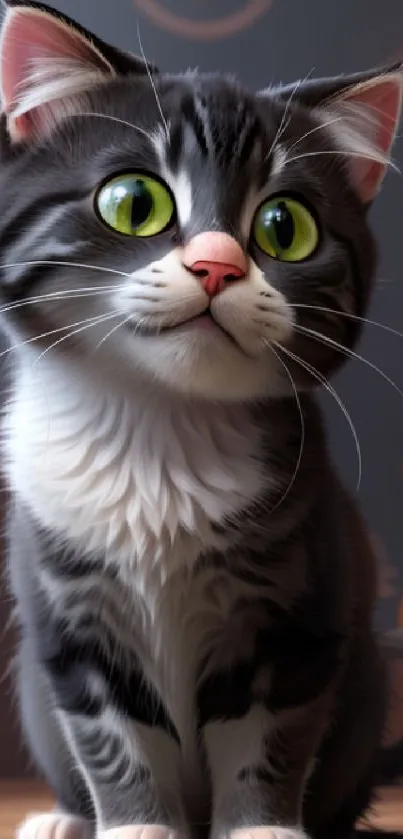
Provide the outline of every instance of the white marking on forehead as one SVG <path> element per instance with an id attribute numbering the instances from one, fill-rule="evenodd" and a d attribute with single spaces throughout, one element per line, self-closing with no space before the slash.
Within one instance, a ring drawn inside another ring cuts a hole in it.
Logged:
<path id="1" fill-rule="evenodd" d="M 150 135 L 150 140 L 155 149 L 156 153 L 161 165 L 166 165 L 166 150 L 167 138 L 164 131 L 159 128 Z"/>
<path id="2" fill-rule="evenodd" d="M 199 97 L 195 97 L 194 101 L 196 113 L 202 121 L 205 139 L 206 140 L 207 148 L 211 151 L 214 147 L 214 143 L 211 128 L 210 117 L 208 105 L 202 103 Z"/>
<path id="3" fill-rule="evenodd" d="M 192 184 L 189 176 L 185 169 L 182 169 L 175 175 L 167 171 L 166 174 L 166 179 L 173 192 L 176 199 L 178 216 L 182 225 L 187 225 L 190 221 L 192 210 Z"/>
<path id="4" fill-rule="evenodd" d="M 190 220 L 192 209 L 192 186 L 190 176 L 184 167 L 180 168 L 177 173 L 172 172 L 167 163 L 166 156 L 166 145 L 167 141 L 165 135 L 159 131 L 151 136 L 151 141 L 154 147 L 158 157 L 160 165 L 160 173 L 172 191 L 176 201 L 178 216 L 180 222 L 183 226 L 188 224 Z"/>
<path id="5" fill-rule="evenodd" d="M 256 194 L 254 191 L 250 190 L 247 195 L 243 205 L 240 221 L 240 227 L 241 233 L 245 241 L 249 240 L 253 218 L 258 204 Z"/>
<path id="6" fill-rule="evenodd" d="M 276 145 L 273 151 L 272 156 L 272 169 L 270 173 L 271 177 L 278 176 L 281 172 L 286 164 L 287 158 L 287 153 L 285 148 L 280 145 Z"/>

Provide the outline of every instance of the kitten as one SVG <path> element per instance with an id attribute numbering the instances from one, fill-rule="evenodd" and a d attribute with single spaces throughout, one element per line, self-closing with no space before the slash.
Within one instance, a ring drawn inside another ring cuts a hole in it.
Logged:
<path id="1" fill-rule="evenodd" d="M 20 838 L 166 839 L 180 835 L 264 839 L 346 837 L 368 805 L 376 772 L 385 710 L 384 667 L 370 626 L 375 590 L 374 562 L 363 522 L 331 466 L 315 390 L 341 363 L 357 340 L 375 276 L 375 246 L 366 217 L 388 163 L 401 103 L 403 68 L 250 93 L 234 80 L 215 75 L 166 75 L 119 51 L 42 5 L 15 0 L 8 2 L 1 37 L 2 100 L 0 192 L 1 295 L 4 325 L 14 350 L 13 389 L 4 420 L 5 469 L 12 494 L 9 568 L 21 631 L 18 686 L 23 725 L 33 755 L 58 798 L 57 812 L 30 816 L 19 831 Z"/>

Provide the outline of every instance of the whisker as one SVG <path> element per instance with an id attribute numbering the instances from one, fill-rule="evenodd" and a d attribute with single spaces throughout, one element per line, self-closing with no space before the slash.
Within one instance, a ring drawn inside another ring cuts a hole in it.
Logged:
<path id="1" fill-rule="evenodd" d="M 10 347 L 0 353 L 0 358 L 1 358 L 18 349 L 26 345 L 32 344 L 39 340 L 67 330 L 74 326 L 104 317 L 105 316 L 96 316 L 91 318 L 87 318 L 68 325 L 56 328 L 39 334 L 14 344 Z"/>
<path id="2" fill-rule="evenodd" d="M 130 314 L 127 316 L 117 324 L 101 339 L 97 345 L 96 344 L 95 350 L 98 350 L 102 344 L 106 342 L 106 341 L 111 335 L 128 322 L 129 322 L 132 317 L 132 314 Z"/>
<path id="3" fill-rule="evenodd" d="M 63 260 L 42 260 L 38 259 L 36 260 L 32 260 L 10 263 L 0 264 L 0 269 L 7 269 L 15 267 L 20 267 L 36 265 L 51 265 L 58 266 L 75 267 L 108 273 L 127 278 L 131 276 L 129 273 L 110 268 L 84 263 L 80 263 Z"/>
<path id="4" fill-rule="evenodd" d="M 294 308 L 301 308 L 320 311 L 326 313 L 334 314 L 351 319 L 355 321 L 378 327 L 386 331 L 399 337 L 403 338 L 403 332 L 384 324 L 373 320 L 350 313 L 327 307 L 307 304 L 299 303 L 293 305 Z"/>
<path id="5" fill-rule="evenodd" d="M 264 162 L 269 159 L 275 147 L 279 142 L 291 121 L 291 114 L 287 121 L 287 116 L 293 100 L 302 84 L 306 82 L 313 71 L 313 67 L 303 79 L 297 81 L 292 90 L 287 100 L 280 124 L 277 130 L 269 150 L 265 157 Z"/>
<path id="6" fill-rule="evenodd" d="M 296 385 L 291 373 L 284 360 L 279 355 L 274 348 L 271 342 L 265 341 L 266 344 L 283 367 L 288 377 L 293 390 L 299 414 L 300 420 L 301 436 L 299 452 L 294 470 L 290 480 L 283 494 L 277 503 L 270 509 L 270 513 L 273 513 L 285 500 L 291 491 L 297 477 L 300 468 L 305 442 L 305 422 L 300 399 Z"/>
<path id="7" fill-rule="evenodd" d="M 105 286 L 106 289 L 83 292 L 80 290 L 74 291 L 74 290 L 49 293 L 28 298 L 24 300 L 13 303 L 0 307 L 0 314 L 6 313 L 13 310 L 38 303 L 56 300 L 57 301 L 70 300 L 95 297 L 104 295 L 107 291 L 114 290 L 119 290 L 119 286 Z"/>
<path id="8" fill-rule="evenodd" d="M 357 432 L 355 426 L 349 413 L 341 398 L 335 389 L 324 375 L 320 373 L 317 369 L 294 353 L 290 349 L 283 346 L 274 341 L 275 346 L 287 355 L 296 363 L 312 375 L 314 379 L 321 383 L 324 388 L 333 397 L 345 418 L 350 428 L 354 440 L 357 457 L 357 469 L 358 473 L 357 478 L 356 489 L 357 493 L 361 485 L 362 471 L 362 460 L 361 449 Z"/>
<path id="9" fill-rule="evenodd" d="M 308 137 L 317 132 L 324 129 L 333 124 L 343 120 L 345 118 L 340 116 L 331 119 L 318 125 L 306 132 L 291 145 L 292 146 L 287 147 L 287 154 L 295 148 Z"/>
<path id="10" fill-rule="evenodd" d="M 301 334 L 311 337 L 321 343 L 333 347 L 343 353 L 348 357 L 357 360 L 361 362 L 376 372 L 403 398 L 403 392 L 393 380 L 382 370 L 375 364 L 351 349 L 343 346 L 342 344 L 327 336 L 322 333 L 310 328 L 298 325 L 294 325 L 294 329 Z"/>
<path id="11" fill-rule="evenodd" d="M 137 23 L 137 36 L 139 44 L 141 55 L 144 61 L 146 68 L 147 73 L 155 98 L 160 115 L 164 127 L 167 140 L 169 140 L 169 131 L 168 124 L 163 111 L 160 99 L 158 95 L 154 79 L 146 58 L 141 38 L 140 31 L 139 23 Z"/>
<path id="12" fill-rule="evenodd" d="M 380 120 L 381 119 L 382 123 L 389 121 L 392 127 L 394 126 L 395 119 L 384 111 L 384 110 L 378 107 L 366 104 L 364 108 L 359 108 L 357 115 L 360 122 L 366 122 L 370 127 L 379 128 Z M 351 121 L 351 104 L 347 100 L 343 103 L 345 108 L 344 112 L 339 110 L 340 118 L 348 122 Z M 324 103 L 325 109 L 322 108 L 323 112 L 331 116 L 331 111 L 326 108 L 326 103 Z M 377 116 L 373 116 L 373 114 L 377 114 Z M 338 99 L 338 93 L 336 97 Z"/>
<path id="13" fill-rule="evenodd" d="M 68 297 L 90 296 L 112 290 L 118 291 L 120 288 L 124 288 L 124 284 L 120 285 L 112 284 L 105 284 L 101 286 L 83 287 L 55 291 L 29 297 L 6 305 L 0 308 L 0 313 L 2 313 L 28 305 L 46 300 L 70 298 Z M 0 264 L 0 269 L 7 269 L 17 267 L 22 267 L 36 265 L 58 265 L 83 268 L 102 272 L 124 277 L 128 280 L 131 275 L 117 270 L 85 263 L 76 263 L 67 261 L 45 260 L 31 260 L 19 262 Z"/>
<path id="14" fill-rule="evenodd" d="M 352 157 L 356 157 L 360 159 L 367 159 L 379 163 L 379 157 L 375 154 L 373 155 L 368 152 L 360 152 L 346 151 L 342 149 L 335 150 L 322 150 L 303 153 L 286 159 L 283 166 L 285 166 L 298 160 L 306 158 L 326 155 L 330 155 Z M 392 161 L 391 160 L 382 162 L 386 165 L 386 164 L 398 174 L 401 174 L 399 167 Z"/>
<path id="15" fill-rule="evenodd" d="M 149 132 L 133 123 L 124 119 L 111 115 L 101 113 L 93 112 L 78 112 L 70 116 L 88 117 L 92 117 L 109 120 L 133 129 L 137 131 L 143 135 L 149 140 Z"/>
<path id="16" fill-rule="evenodd" d="M 79 328 L 70 331 L 68 333 L 57 340 L 43 351 L 34 362 L 33 367 L 34 369 L 46 355 L 50 351 L 62 343 L 75 335 L 80 333 L 93 326 L 118 316 L 118 312 L 115 310 L 112 312 L 108 312 L 103 315 L 85 319 L 85 321 L 80 321 L 70 324 L 67 328 L 71 330 L 71 327 L 79 325 Z M 82 326 L 79 324 L 85 324 Z"/>

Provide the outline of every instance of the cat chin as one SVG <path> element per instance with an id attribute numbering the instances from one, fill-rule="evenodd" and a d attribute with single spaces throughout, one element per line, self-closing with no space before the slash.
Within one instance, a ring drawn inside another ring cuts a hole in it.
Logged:
<path id="1" fill-rule="evenodd" d="M 226 402 L 233 401 L 247 401 L 269 397 L 276 398 L 282 397 L 290 392 L 289 380 L 285 378 L 283 369 L 272 354 L 265 350 L 259 357 L 248 356 L 225 336 L 211 336 L 209 331 L 198 333 L 196 336 L 193 332 L 135 338 L 133 342 L 133 359 L 137 367 L 140 367 L 147 376 L 180 394 Z"/>

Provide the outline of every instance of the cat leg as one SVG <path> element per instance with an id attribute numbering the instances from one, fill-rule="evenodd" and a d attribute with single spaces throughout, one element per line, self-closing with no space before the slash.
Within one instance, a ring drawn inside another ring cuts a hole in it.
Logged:
<path id="1" fill-rule="evenodd" d="M 19 839 L 81 839 L 94 834 L 96 819 L 98 836 L 106 836 L 109 830 L 122 829 L 125 838 L 145 830 L 143 839 L 161 839 L 186 823 L 182 808 L 179 774 L 180 749 L 176 738 L 162 726 L 152 726 L 156 719 L 156 699 L 149 694 L 136 696 L 137 686 L 133 676 L 133 696 L 126 694 L 132 714 L 143 719 L 146 712 L 150 714 L 150 726 L 138 722 L 114 702 L 111 696 L 110 661 L 105 664 L 106 672 L 82 663 L 86 651 L 85 644 L 69 649 L 69 640 L 48 624 L 47 633 L 39 637 L 35 646 L 29 637 L 24 637 L 19 657 L 19 690 L 21 714 L 26 734 L 34 756 L 55 794 L 60 811 L 30 816 L 19 829 Z M 38 661 L 37 649 L 46 657 L 46 661 Z M 122 684 L 128 676 L 121 674 Z"/>
<path id="2" fill-rule="evenodd" d="M 333 839 L 350 836 L 357 820 L 363 816 L 371 804 L 379 777 L 380 759 L 380 745 L 384 728 L 387 706 L 387 690 L 385 666 L 373 636 L 361 636 L 354 646 L 349 664 L 339 696 L 340 711 L 335 718 L 330 733 L 319 752 L 316 768 L 309 781 L 304 807 L 305 822 L 310 834 L 318 839 Z"/>
<path id="3" fill-rule="evenodd" d="M 213 790 L 212 839 L 301 839 L 306 835 L 303 820 L 303 797 L 316 753 L 328 723 L 339 659 L 339 640 L 306 638 L 302 629 L 295 637 L 270 634 L 260 647 L 270 655 L 273 663 L 251 670 L 249 663 L 211 674 L 200 687 L 199 700 L 203 739 L 210 769 Z"/>
<path id="4" fill-rule="evenodd" d="M 133 825 L 110 829 L 98 834 L 103 839 L 184 839 L 184 835 L 167 827 L 159 825 Z"/>
<path id="5" fill-rule="evenodd" d="M 46 626 L 37 624 L 37 651 L 41 658 L 40 665 L 45 671 L 52 688 L 59 722 L 66 742 L 89 792 L 95 814 L 96 836 L 105 839 L 111 830 L 113 837 L 138 837 L 143 830 L 144 836 L 157 839 L 186 830 L 186 821 L 183 803 L 180 770 L 181 751 L 178 736 L 158 696 L 147 684 L 137 659 L 122 666 L 105 652 L 98 651 L 92 637 L 77 640 L 72 633 L 68 636 L 58 624 L 58 617 L 47 616 Z"/>
<path id="6" fill-rule="evenodd" d="M 91 839 L 92 832 L 89 827 L 88 822 L 62 813 L 54 812 L 55 813 L 33 814 L 28 817 L 18 829 L 16 839 Z M 104 839 L 173 839 L 174 833 L 171 829 L 160 826 L 139 825 L 137 826 L 129 826 L 111 829 L 99 834 Z"/>
<path id="7" fill-rule="evenodd" d="M 88 786 L 91 792 L 96 814 L 96 839 L 173 839 L 187 833 L 182 805 L 179 776 L 179 745 L 168 733 L 130 720 L 111 704 L 105 703 L 103 709 L 94 716 L 64 714 L 64 724 L 71 740 L 72 747 L 86 777 Z"/>
<path id="8" fill-rule="evenodd" d="M 78 769 L 55 713 L 53 696 L 49 681 L 43 669 L 37 665 L 31 636 L 23 634 L 17 659 L 17 690 L 21 720 L 28 745 L 38 767 L 50 785 L 58 801 L 58 809 L 45 813 L 31 813 L 17 829 L 17 839 L 88 839 L 92 836 L 94 815 L 84 780 Z"/>
<path id="9" fill-rule="evenodd" d="M 111 704 L 105 704 L 104 708 L 94 716 L 64 714 L 64 724 L 78 761 L 87 780 L 95 807 L 98 839 L 151 839 L 162 839 L 166 836 L 185 831 L 185 817 L 182 807 L 179 773 L 180 747 L 168 733 L 130 719 Z"/>

